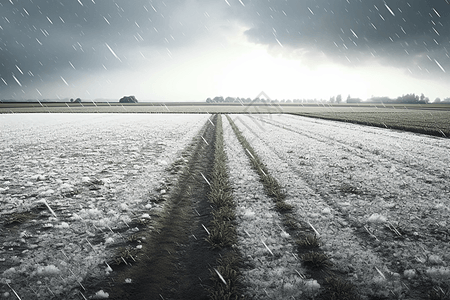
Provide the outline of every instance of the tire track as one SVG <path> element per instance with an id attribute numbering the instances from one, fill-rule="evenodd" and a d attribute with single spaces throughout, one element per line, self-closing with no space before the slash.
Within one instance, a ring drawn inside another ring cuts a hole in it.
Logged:
<path id="1" fill-rule="evenodd" d="M 208 177 L 212 168 L 214 157 L 215 133 L 214 126 L 208 121 L 195 139 L 189 161 L 176 186 L 170 196 L 164 212 L 155 230 L 149 233 L 146 239 L 146 248 L 134 266 L 120 270 L 115 274 L 114 285 L 110 293 L 112 299 L 167 299 L 177 300 L 186 299 L 208 299 L 207 287 L 211 285 L 210 278 L 210 266 L 214 264 L 217 258 L 215 254 L 209 249 L 209 245 L 206 241 L 207 234 L 202 225 L 209 223 L 211 219 L 210 208 L 207 197 L 209 186 L 202 176 Z M 126 277 L 133 280 L 131 284 L 124 284 Z M 216 122 L 215 116 L 212 123 Z"/>

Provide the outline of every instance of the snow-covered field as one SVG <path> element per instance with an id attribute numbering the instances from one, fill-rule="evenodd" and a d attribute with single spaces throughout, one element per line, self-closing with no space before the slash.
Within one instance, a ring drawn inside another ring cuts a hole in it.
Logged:
<path id="1" fill-rule="evenodd" d="M 16 299 L 12 288 L 23 299 L 49 299 L 54 296 L 80 299 L 83 290 L 82 281 L 88 278 L 101 276 L 111 271 L 107 262 L 117 251 L 118 245 L 125 245 L 129 237 L 139 230 L 136 225 L 143 219 L 151 223 L 152 213 L 157 213 L 161 205 L 156 200 L 169 192 L 171 181 L 167 168 L 175 161 L 182 158 L 180 154 L 206 121 L 209 115 L 103 114 L 22 114 L 18 115 L 0 115 L 0 283 L 0 299 Z"/>
<path id="2" fill-rule="evenodd" d="M 80 299 L 95 296 L 84 292 L 83 280 L 100 278 L 111 272 L 112 259 L 121 247 L 129 246 L 143 221 L 151 231 L 156 216 L 165 203 L 157 201 L 168 196 L 178 173 L 170 168 L 172 163 L 185 160 L 181 153 L 208 120 L 209 114 L 14 114 L 0 116 L 0 299 L 16 299 L 15 292 L 23 299 Z M 280 182 L 287 196 L 285 201 L 294 207 L 293 216 L 299 223 L 310 224 L 319 233 L 325 253 L 330 256 L 333 268 L 354 284 L 362 296 L 397 298 L 403 293 L 419 299 L 412 291 L 424 290 L 423 286 L 450 286 L 450 184 L 450 140 L 409 133 L 288 115 L 238 115 L 231 117 L 267 167 L 271 175 Z M 312 297 L 322 291 L 323 287 L 309 275 L 296 253 L 295 238 L 285 231 L 281 215 L 275 210 L 273 199 L 267 197 L 258 176 L 252 169 L 226 118 L 222 118 L 230 182 L 236 204 L 238 247 L 244 259 L 243 282 L 247 289 L 243 292 L 258 299 L 286 299 L 294 297 Z M 106 292 L 98 291 L 97 298 L 106 297 Z"/>
<path id="3" fill-rule="evenodd" d="M 232 115 L 233 119 L 268 167 L 272 175 L 281 182 L 288 196 L 286 202 L 293 205 L 299 220 L 310 222 L 320 234 L 326 252 L 330 255 L 335 266 L 343 272 L 349 274 L 349 278 L 363 294 L 395 297 L 405 290 L 414 289 L 422 283 L 447 286 L 450 281 L 450 243 L 449 233 L 450 201 L 450 140 L 343 123 L 284 115 Z"/>

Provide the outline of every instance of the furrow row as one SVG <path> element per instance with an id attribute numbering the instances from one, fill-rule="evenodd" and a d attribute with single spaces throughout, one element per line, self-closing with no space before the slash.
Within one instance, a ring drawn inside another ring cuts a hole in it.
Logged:
<path id="1" fill-rule="evenodd" d="M 305 152 L 317 162 L 326 158 L 324 154 L 317 156 L 314 152 L 321 152 L 320 148 L 327 147 L 325 143 L 310 143 L 300 140 L 301 148 L 293 147 L 291 142 L 297 140 L 298 136 L 278 127 L 262 126 L 253 119 L 241 115 L 236 117 L 240 127 L 245 129 L 244 136 L 250 140 L 273 176 L 279 179 L 287 194 L 286 202 L 294 206 L 295 212 L 300 220 L 308 220 L 321 235 L 327 252 L 331 255 L 333 263 L 337 269 L 348 275 L 348 279 L 356 285 L 361 294 L 366 297 L 376 296 L 394 298 L 406 293 L 411 299 L 424 299 L 432 290 L 441 286 L 445 289 L 449 271 L 446 267 L 448 248 L 447 244 L 427 235 L 414 238 L 413 234 L 405 236 L 397 222 L 392 221 L 401 216 L 390 210 L 381 209 L 377 202 L 368 203 L 364 194 L 353 193 L 349 186 L 348 191 L 341 185 L 341 191 L 332 194 L 325 186 L 327 166 L 321 165 L 323 169 L 312 169 L 305 166 L 304 160 L 297 158 Z M 341 156 L 339 148 L 335 148 L 336 157 Z M 341 183 L 348 183 L 347 179 Z M 311 158 L 306 164 L 311 163 Z"/>

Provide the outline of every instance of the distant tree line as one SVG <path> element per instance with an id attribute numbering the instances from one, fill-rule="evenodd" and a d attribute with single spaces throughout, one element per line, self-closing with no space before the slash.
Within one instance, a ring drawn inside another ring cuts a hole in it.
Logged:
<path id="1" fill-rule="evenodd" d="M 336 103 L 338 104 L 343 102 L 342 95 L 337 95 L 329 98 L 329 100 L 319 99 L 284 99 L 282 100 L 274 99 L 275 100 L 259 98 L 250 99 L 252 98 L 227 97 L 217 96 L 213 98 L 207 98 L 205 103 L 242 103 L 240 104 L 249 103 L 287 103 L 285 104 L 294 103 L 298 104 L 305 103 Z M 400 96 L 394 99 L 387 97 L 373 97 L 366 100 L 365 101 L 359 98 L 354 98 L 349 95 L 345 101 L 347 103 L 387 103 L 396 104 L 394 103 L 403 104 L 426 104 L 431 103 L 429 98 L 422 93 L 420 96 L 413 93 Z M 433 103 L 450 103 L 450 97 L 442 100 L 440 98 L 436 98 Z"/>
<path id="2" fill-rule="evenodd" d="M 414 94 L 408 94 L 400 96 L 395 99 L 392 99 L 388 97 L 373 97 L 367 100 L 367 102 L 374 103 L 391 103 L 412 104 L 425 104 L 430 103 L 430 101 L 428 97 L 427 97 L 422 93 L 420 96 L 413 93 Z"/>
<path id="3" fill-rule="evenodd" d="M 231 97 L 227 97 L 225 98 L 221 96 L 219 96 L 212 98 L 208 98 L 206 99 L 206 103 L 242 103 L 240 104 L 247 103 L 319 103 L 324 102 L 324 100 L 312 99 L 293 99 L 295 100 L 288 99 L 284 99 L 280 100 L 276 99 L 270 99 L 258 98 L 258 97 L 253 99 L 249 98 Z"/>
<path id="4" fill-rule="evenodd" d="M 445 97 L 442 101 L 439 97 L 435 99 L 434 102 L 435 103 L 450 103 L 450 97 L 446 98 Z"/>

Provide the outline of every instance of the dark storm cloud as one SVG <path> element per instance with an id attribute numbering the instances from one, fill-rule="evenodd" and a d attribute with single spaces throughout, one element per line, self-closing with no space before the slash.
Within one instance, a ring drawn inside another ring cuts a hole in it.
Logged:
<path id="1" fill-rule="evenodd" d="M 0 6 L 0 76 L 10 87 L 20 85 L 24 87 L 31 83 L 57 79 L 69 69 L 75 69 L 79 71 L 90 71 L 128 67 L 127 54 L 129 50 L 148 46 L 169 48 L 178 47 L 192 41 L 204 28 L 201 18 L 187 24 L 172 18 L 172 14 L 182 8 L 186 1 L 178 0 L 165 1 L 125 0 L 72 0 L 68 1 L 42 0 L 1 0 Z M 0 91 L 9 88 L 0 81 Z"/>
<path id="2" fill-rule="evenodd" d="M 358 64 L 369 56 L 381 59 L 384 63 L 410 69 L 412 73 L 422 68 L 425 74 L 432 72 L 439 76 L 446 75 L 443 70 L 450 70 L 449 45 L 450 29 L 450 5 L 448 0 L 396 0 L 386 1 L 354 0 L 299 0 L 276 1 L 243 1 L 245 8 L 237 1 L 233 2 L 235 9 L 234 14 L 250 28 L 245 34 L 252 42 L 270 45 L 280 45 L 310 52 L 323 52 L 328 56 L 346 64 Z"/>
<path id="3" fill-rule="evenodd" d="M 0 97 L 7 95 L 17 95 L 17 90 L 54 81 L 64 81 L 64 76 L 77 76 L 85 72 L 95 72 L 100 70 L 131 69 L 138 64 L 137 58 L 129 55 L 139 53 L 139 49 L 158 49 L 164 51 L 190 45 L 206 36 L 214 35 L 214 24 L 226 27 L 227 21 L 240 23 L 249 29 L 244 33 L 250 42 L 278 47 L 308 56 L 312 65 L 321 53 L 341 64 L 357 65 L 372 57 L 384 63 L 408 70 L 415 76 L 431 74 L 436 77 L 444 78 L 450 74 L 450 0 L 237 0 L 172 0 L 168 1 L 144 0 L 0 0 Z"/>

